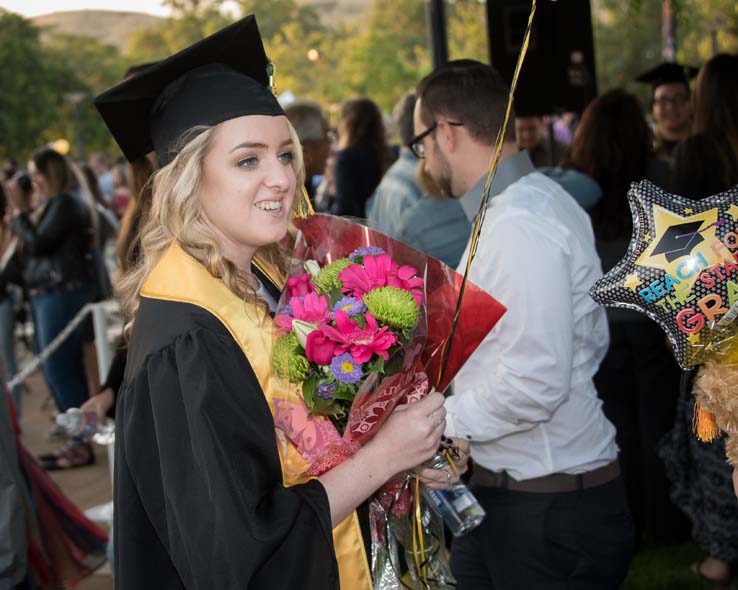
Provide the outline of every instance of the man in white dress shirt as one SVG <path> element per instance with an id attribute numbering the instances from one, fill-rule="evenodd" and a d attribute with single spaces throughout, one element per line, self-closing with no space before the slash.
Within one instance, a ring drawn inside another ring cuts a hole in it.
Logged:
<path id="1" fill-rule="evenodd" d="M 606 315 L 590 298 L 587 291 L 602 273 L 588 215 L 555 181 L 535 172 L 526 151 L 518 153 L 510 128 L 492 188 L 489 205 L 470 279 L 493 295 L 509 309 L 454 381 L 454 395 L 447 400 L 447 435 L 469 439 L 474 470 L 470 486 L 488 514 L 480 528 L 453 542 L 452 568 L 460 590 L 617 589 L 625 577 L 633 549 L 633 529 L 619 472 L 614 426 L 605 418 L 592 379 L 609 345 Z M 508 92 L 506 84 L 492 67 L 469 60 L 458 60 L 439 68 L 419 83 L 414 122 L 416 137 L 411 148 L 424 158 L 426 170 L 448 194 L 459 197 L 470 221 L 476 215 L 497 133 L 503 121 Z M 468 255 L 468 245 L 459 268 L 464 269 Z"/>

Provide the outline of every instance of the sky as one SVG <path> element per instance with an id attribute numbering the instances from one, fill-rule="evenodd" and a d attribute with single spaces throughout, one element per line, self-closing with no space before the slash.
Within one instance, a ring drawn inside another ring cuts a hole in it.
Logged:
<path id="1" fill-rule="evenodd" d="M 169 11 L 161 6 L 159 0 L 26 0 L 0 0 L 0 6 L 12 12 L 18 13 L 28 17 L 36 16 L 54 12 L 88 9 L 118 10 L 122 11 L 143 12 L 165 17 Z"/>

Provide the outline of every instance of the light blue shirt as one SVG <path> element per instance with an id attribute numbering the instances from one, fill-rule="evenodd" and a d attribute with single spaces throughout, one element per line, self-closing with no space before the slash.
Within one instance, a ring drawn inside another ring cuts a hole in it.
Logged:
<path id="1" fill-rule="evenodd" d="M 437 198 L 425 195 L 404 211 L 397 222 L 397 239 L 428 255 L 440 260 L 452 268 L 457 266 L 466 247 L 471 231 L 471 224 L 467 218 L 459 201 L 455 199 Z"/>
<path id="2" fill-rule="evenodd" d="M 415 177 L 418 160 L 409 150 L 402 150 L 398 159 L 388 170 L 375 190 L 366 207 L 368 226 L 396 239 L 399 231 L 398 221 L 402 213 L 421 198 L 422 192 L 416 182 Z"/>

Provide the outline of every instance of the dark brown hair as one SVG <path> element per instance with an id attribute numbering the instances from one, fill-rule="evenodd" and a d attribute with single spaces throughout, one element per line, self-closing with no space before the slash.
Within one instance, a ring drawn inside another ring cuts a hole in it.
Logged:
<path id="1" fill-rule="evenodd" d="M 379 108 L 370 98 L 360 97 L 345 101 L 341 106 L 339 131 L 340 145 L 342 149 L 361 143 L 370 144 L 375 151 L 382 175 L 390 165 L 390 158 L 389 151 L 386 141 L 386 134 L 381 112 Z"/>
<path id="2" fill-rule="evenodd" d="M 153 187 L 150 180 L 156 168 L 148 157 L 143 156 L 128 165 L 129 184 L 131 188 L 131 197 L 122 219 L 116 246 L 116 256 L 121 272 L 125 273 L 137 262 L 140 252 L 140 231 L 142 224 L 146 217 L 151 203 Z"/>
<path id="3" fill-rule="evenodd" d="M 738 183 L 738 169 L 732 161 L 729 147 L 713 134 L 707 133 L 697 133 L 686 138 L 675 147 L 673 154 L 673 175 L 674 193 L 692 199 L 699 199 L 725 191 Z"/>
<path id="4" fill-rule="evenodd" d="M 51 148 L 46 147 L 38 150 L 31 155 L 30 159 L 34 164 L 39 173 L 42 174 L 54 194 L 59 194 L 74 191 L 79 185 L 78 180 L 74 173 L 70 163 L 67 158 Z"/>
<path id="5" fill-rule="evenodd" d="M 7 198 L 2 181 L 0 181 L 0 223 L 4 220 L 7 210 L 8 201 Z"/>
<path id="6" fill-rule="evenodd" d="M 732 169 L 738 169 L 738 55 L 723 53 L 715 56 L 703 65 L 698 75 L 694 97 L 695 104 L 694 119 L 694 132 L 707 132 L 730 146 L 732 154 Z"/>
<path id="7" fill-rule="evenodd" d="M 109 207 L 104 197 L 97 177 L 89 165 L 84 163 L 80 163 L 79 167 L 87 182 L 88 188 L 96 203 L 97 203 L 105 208 Z"/>
<path id="8" fill-rule="evenodd" d="M 475 140 L 488 144 L 494 144 L 504 121 L 505 111 L 509 95 L 509 87 L 499 73 L 490 66 L 473 60 L 465 59 L 452 61 L 436 69 L 419 83 L 416 92 L 417 96 L 420 101 L 420 117 L 425 125 L 431 126 L 438 116 L 461 122 Z M 510 125 L 505 137 L 510 141 L 514 140 L 514 125 Z"/>
<path id="9" fill-rule="evenodd" d="M 601 199 L 590 212 L 596 237 L 607 240 L 629 236 L 631 232 L 631 217 L 626 195 L 631 183 L 645 178 L 649 161 L 653 156 L 652 135 L 639 101 L 631 94 L 621 89 L 613 89 L 593 100 L 585 110 L 575 133 L 569 154 L 562 164 L 563 168 L 575 169 L 592 177 L 600 186 L 603 193 Z"/>

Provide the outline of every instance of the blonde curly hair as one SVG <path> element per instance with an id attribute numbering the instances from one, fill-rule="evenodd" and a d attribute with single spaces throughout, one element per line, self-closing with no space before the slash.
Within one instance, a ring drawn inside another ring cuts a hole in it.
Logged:
<path id="1" fill-rule="evenodd" d="M 215 277 L 220 279 L 237 295 L 246 301 L 260 302 L 256 292 L 233 262 L 224 257 L 221 246 L 210 228 L 202 221 L 199 194 L 203 162 L 212 141 L 216 127 L 200 126 L 190 129 L 180 142 L 183 146 L 174 160 L 153 175 L 153 194 L 151 208 L 140 233 L 141 256 L 134 266 L 122 276 L 117 287 L 126 316 L 131 323 L 140 304 L 140 291 L 145 281 L 161 257 L 173 242 L 177 241 L 183 249 L 201 263 Z M 256 256 L 286 276 L 290 256 L 277 243 L 258 249 Z M 294 154 L 292 165 L 296 178 L 295 190 L 300 191 L 305 177 L 302 149 L 295 131 L 291 124 L 286 120 L 293 146 Z M 300 199 L 294 198 L 293 203 L 293 214 Z"/>

